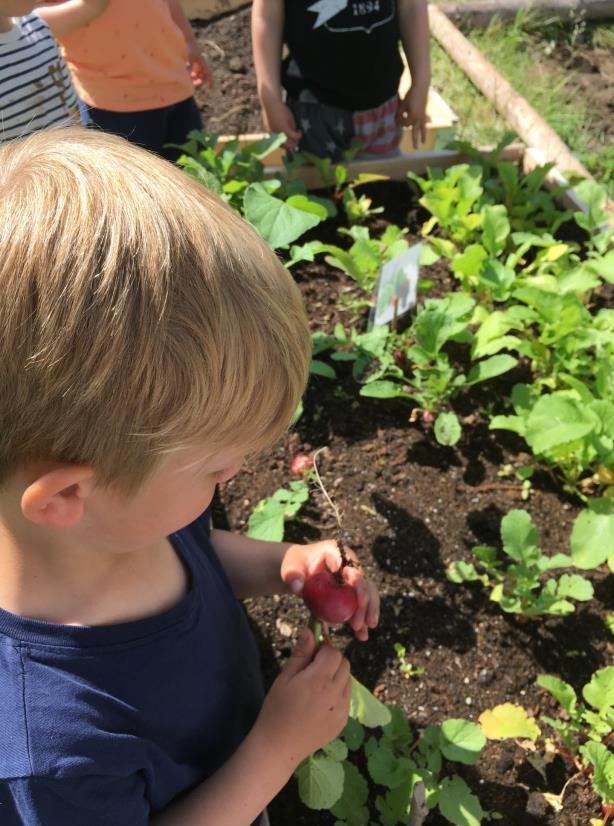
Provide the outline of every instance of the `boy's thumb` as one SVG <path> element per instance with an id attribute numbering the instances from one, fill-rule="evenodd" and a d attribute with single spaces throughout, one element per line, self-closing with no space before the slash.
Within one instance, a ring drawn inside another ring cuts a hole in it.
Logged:
<path id="1" fill-rule="evenodd" d="M 302 628 L 298 641 L 284 669 L 285 675 L 291 677 L 303 670 L 312 661 L 315 651 L 315 641 L 313 633 L 307 628 Z"/>

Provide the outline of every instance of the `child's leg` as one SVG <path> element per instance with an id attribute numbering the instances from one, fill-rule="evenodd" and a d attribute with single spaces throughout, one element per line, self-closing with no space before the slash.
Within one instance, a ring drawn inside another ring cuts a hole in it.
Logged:
<path id="1" fill-rule="evenodd" d="M 166 125 L 165 144 L 184 144 L 188 133 L 193 130 L 201 130 L 203 127 L 201 115 L 193 95 L 186 100 L 168 107 L 168 115 Z M 181 153 L 178 149 L 171 148 L 164 148 L 161 153 L 164 158 L 175 162 Z"/>
<path id="2" fill-rule="evenodd" d="M 353 129 L 356 140 L 362 144 L 360 155 L 381 156 L 391 156 L 398 152 L 402 131 L 396 122 L 396 115 L 398 108 L 398 98 L 396 95 L 383 104 L 372 109 L 354 112 L 352 116 Z"/>
<path id="3" fill-rule="evenodd" d="M 90 107 L 88 109 L 92 125 L 100 129 L 123 137 L 136 144 L 157 154 L 162 155 L 163 147 L 166 142 L 166 124 L 168 107 L 136 112 L 117 112 Z"/>
<path id="4" fill-rule="evenodd" d="M 289 98 L 286 103 L 294 115 L 298 128 L 302 131 L 302 136 L 299 146 L 299 151 L 305 151 L 323 157 L 328 157 L 335 161 L 341 160 L 344 152 L 350 148 L 354 136 L 354 132 L 351 112 L 341 109 L 314 102 L 297 101 Z"/>

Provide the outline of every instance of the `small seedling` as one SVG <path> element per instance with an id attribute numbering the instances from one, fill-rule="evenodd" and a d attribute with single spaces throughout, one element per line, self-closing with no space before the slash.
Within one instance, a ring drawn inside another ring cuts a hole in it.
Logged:
<path id="1" fill-rule="evenodd" d="M 532 466 L 527 466 L 516 468 L 511 464 L 504 464 L 496 474 L 501 478 L 514 478 L 522 483 L 521 492 L 521 500 L 526 501 L 530 498 L 532 491 L 532 478 L 535 468 Z"/>
<path id="2" fill-rule="evenodd" d="M 400 643 L 398 642 L 393 645 L 399 661 L 399 670 L 403 675 L 407 679 L 420 676 L 424 673 L 424 668 L 419 667 L 415 667 L 406 659 L 406 648 Z"/>

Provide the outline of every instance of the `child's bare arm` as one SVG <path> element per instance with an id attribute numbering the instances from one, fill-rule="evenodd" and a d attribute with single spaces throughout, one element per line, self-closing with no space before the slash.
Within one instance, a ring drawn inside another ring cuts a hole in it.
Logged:
<path id="1" fill-rule="evenodd" d="M 252 43 L 258 93 L 262 108 L 265 126 L 271 132 L 284 132 L 287 137 L 286 148 L 294 148 L 302 136 L 293 115 L 283 101 L 281 81 L 281 65 L 284 19 L 284 0 L 254 0 L 252 8 Z"/>
<path id="2" fill-rule="evenodd" d="M 72 33 L 86 25 L 101 14 L 107 7 L 110 0 L 64 0 L 60 2 L 47 2 L 38 6 L 34 9 L 35 13 L 44 19 L 55 37 L 59 38 Z"/>
<path id="3" fill-rule="evenodd" d="M 402 41 L 411 74 L 412 84 L 409 92 L 398 108 L 400 125 L 412 128 L 414 146 L 418 146 L 418 137 L 424 142 L 426 138 L 426 110 L 430 80 L 430 36 L 426 0 L 399 0 L 399 21 Z"/>
<path id="4" fill-rule="evenodd" d="M 173 20 L 184 36 L 188 49 L 188 64 L 193 84 L 197 89 L 204 84 L 213 87 L 213 75 L 211 70 L 194 35 L 190 23 L 185 14 L 181 5 L 180 0 L 167 0 L 167 1 Z"/>
<path id="5" fill-rule="evenodd" d="M 349 664 L 336 649 L 324 644 L 314 656 L 315 645 L 312 633 L 305 629 L 288 663 L 271 688 L 255 725 L 232 757 L 211 777 L 151 821 L 152 826 L 208 826 L 213 823 L 228 826 L 249 826 L 285 784 L 301 760 L 337 736 L 347 721 L 351 688 Z"/>
<path id="6" fill-rule="evenodd" d="M 339 571 L 342 564 L 341 555 L 336 541 L 325 540 L 305 545 L 280 542 L 264 542 L 226 531 L 214 530 L 211 534 L 211 541 L 237 596 L 241 598 L 269 595 L 292 592 L 300 596 L 306 578 L 326 568 L 333 572 Z M 346 549 L 356 564 L 343 568 L 342 577 L 355 589 L 357 596 L 357 609 L 348 622 L 359 641 L 367 641 L 370 629 L 375 628 L 379 620 L 379 596 L 373 583 L 363 576 L 362 569 L 353 555 Z"/>

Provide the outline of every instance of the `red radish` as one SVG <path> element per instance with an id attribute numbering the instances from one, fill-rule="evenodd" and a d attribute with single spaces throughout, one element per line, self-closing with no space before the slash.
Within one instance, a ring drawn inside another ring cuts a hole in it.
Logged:
<path id="1" fill-rule="evenodd" d="M 292 473 L 298 476 L 302 476 L 313 469 L 313 462 L 311 457 L 305 454 L 299 454 L 292 459 L 291 468 Z"/>
<path id="2" fill-rule="evenodd" d="M 355 613 L 357 606 L 357 597 L 355 589 L 349 584 L 339 580 L 334 574 L 326 569 L 309 577 L 305 581 L 302 595 L 305 603 L 313 615 L 325 622 L 333 624 L 346 622 Z"/>

